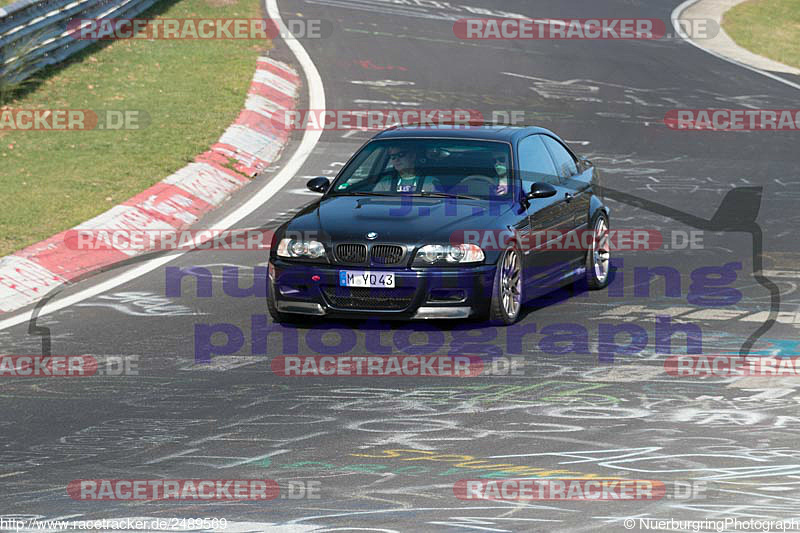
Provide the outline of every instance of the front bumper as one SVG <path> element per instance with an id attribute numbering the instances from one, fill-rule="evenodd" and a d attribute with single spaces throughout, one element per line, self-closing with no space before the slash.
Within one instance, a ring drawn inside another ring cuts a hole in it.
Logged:
<path id="1" fill-rule="evenodd" d="M 269 289 L 274 296 L 276 307 L 281 312 L 320 316 L 351 318 L 372 318 L 379 316 L 384 319 L 450 319 L 467 318 L 485 308 L 490 301 L 495 273 L 495 265 L 485 265 L 445 268 L 402 268 L 354 267 L 290 262 L 279 259 L 271 259 L 269 265 Z M 348 288 L 339 286 L 339 272 L 343 270 L 367 270 L 371 272 L 391 272 L 395 277 L 395 289 Z"/>

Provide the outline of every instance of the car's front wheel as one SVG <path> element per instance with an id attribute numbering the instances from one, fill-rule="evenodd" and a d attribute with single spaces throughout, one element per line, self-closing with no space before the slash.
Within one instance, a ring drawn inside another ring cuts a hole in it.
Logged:
<path id="1" fill-rule="evenodd" d="M 593 229 L 592 247 L 588 250 L 586 260 L 586 276 L 588 287 L 593 290 L 602 289 L 608 285 L 609 281 L 610 259 L 610 250 L 609 229 L 608 216 L 601 212 L 594 218 Z"/>
<path id="2" fill-rule="evenodd" d="M 519 319 L 523 302 L 523 270 L 520 252 L 514 249 L 507 249 L 498 262 L 488 314 L 489 321 L 494 324 L 505 325 L 511 325 Z"/>

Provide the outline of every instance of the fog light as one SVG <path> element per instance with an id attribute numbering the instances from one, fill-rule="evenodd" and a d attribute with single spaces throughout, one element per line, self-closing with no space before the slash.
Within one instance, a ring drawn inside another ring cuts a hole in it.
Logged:
<path id="1" fill-rule="evenodd" d="M 428 301 L 431 302 L 463 302 L 466 298 L 466 294 L 464 290 L 454 289 L 432 289 Z"/>

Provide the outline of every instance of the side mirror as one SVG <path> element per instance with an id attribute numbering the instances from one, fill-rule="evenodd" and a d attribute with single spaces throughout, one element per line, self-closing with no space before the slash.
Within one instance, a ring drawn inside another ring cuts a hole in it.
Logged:
<path id="1" fill-rule="evenodd" d="M 330 182 L 328 178 L 324 177 L 316 177 L 307 182 L 307 188 L 313 192 L 322 193 L 326 192 L 330 186 Z"/>
<path id="2" fill-rule="evenodd" d="M 548 183 L 544 182 L 535 182 L 531 187 L 530 192 L 526 194 L 526 199 L 547 198 L 556 195 L 557 191 L 554 186 Z"/>
<path id="3" fill-rule="evenodd" d="M 579 161 L 582 168 L 583 170 L 588 169 L 593 167 L 593 162 L 587 159 L 580 159 Z"/>

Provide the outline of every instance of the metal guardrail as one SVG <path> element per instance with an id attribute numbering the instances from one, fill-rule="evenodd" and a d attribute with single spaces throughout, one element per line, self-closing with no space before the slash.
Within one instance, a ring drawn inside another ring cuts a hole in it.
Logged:
<path id="1" fill-rule="evenodd" d="M 42 68 L 60 62 L 95 42 L 91 40 L 79 40 L 74 35 L 74 29 L 68 29 L 68 22 L 73 19 L 131 18 L 150 7 L 157 0 L 21 0 L 0 9 L 0 83 L 16 83 L 26 79 Z"/>

